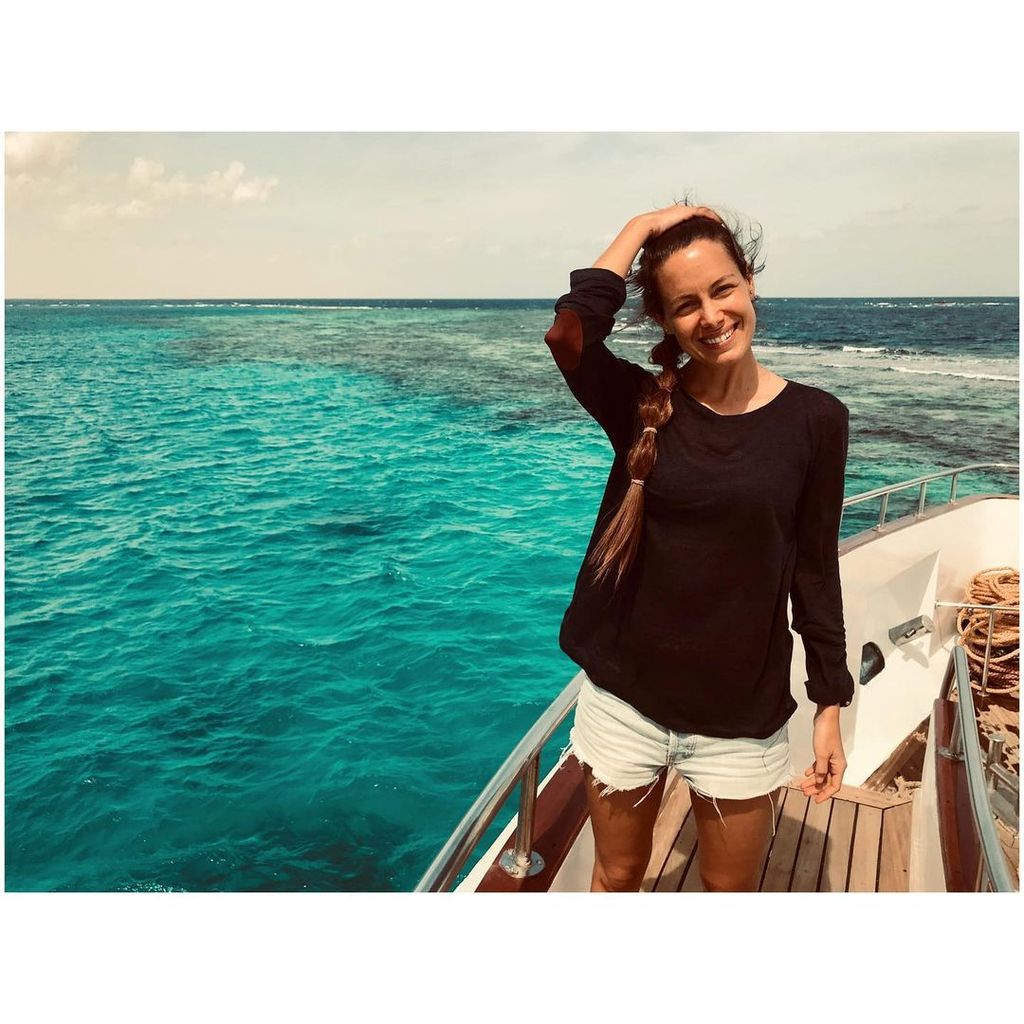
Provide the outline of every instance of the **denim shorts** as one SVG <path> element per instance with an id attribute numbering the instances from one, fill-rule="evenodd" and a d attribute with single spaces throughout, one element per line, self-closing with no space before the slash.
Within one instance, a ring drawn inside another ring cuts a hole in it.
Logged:
<path id="1" fill-rule="evenodd" d="M 675 767 L 695 793 L 712 801 L 717 811 L 717 799 L 744 799 L 771 794 L 792 779 L 787 723 L 768 738 L 721 738 L 670 730 L 643 715 L 627 702 L 596 685 L 584 673 L 568 747 L 579 761 L 590 766 L 595 785 L 604 785 L 600 795 L 646 787 L 646 791 L 635 806 L 653 789 L 663 768 Z"/>

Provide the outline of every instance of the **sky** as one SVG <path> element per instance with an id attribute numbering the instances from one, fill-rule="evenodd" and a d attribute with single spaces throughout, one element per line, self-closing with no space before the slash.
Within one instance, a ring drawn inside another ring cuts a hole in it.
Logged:
<path id="1" fill-rule="evenodd" d="M 1012 295 L 1018 292 L 1018 139 L 1015 133 L 826 133 L 434 132 L 307 133 L 6 133 L 6 293 L 8 298 L 411 297 L 420 298 L 555 297 L 566 289 L 569 270 L 591 265 L 630 217 L 690 197 L 762 226 L 766 266 L 758 285 L 765 296 Z"/>

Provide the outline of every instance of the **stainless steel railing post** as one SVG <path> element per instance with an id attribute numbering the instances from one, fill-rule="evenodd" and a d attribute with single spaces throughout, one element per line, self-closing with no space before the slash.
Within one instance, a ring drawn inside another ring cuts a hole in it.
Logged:
<path id="1" fill-rule="evenodd" d="M 530 761 L 536 758 L 575 705 L 584 673 L 580 670 L 522 738 L 478 796 L 434 859 L 415 888 L 415 892 L 447 890 L 454 882 L 478 843 L 527 770 Z M 537 786 L 535 782 L 532 788 L 536 795 Z"/>
<path id="2" fill-rule="evenodd" d="M 985 771 L 988 791 L 992 793 L 995 788 L 995 767 L 1001 764 L 1002 754 L 1005 741 L 1005 735 L 1001 733 L 990 735 L 985 764 Z"/>
<path id="3" fill-rule="evenodd" d="M 994 618 L 995 612 L 990 610 L 988 614 L 988 627 L 981 685 L 981 692 L 982 696 L 987 696 L 987 681 L 994 624 Z"/>
<path id="4" fill-rule="evenodd" d="M 952 685 L 955 678 L 955 665 L 952 651 L 951 649 L 946 665 L 940 687 L 939 698 L 943 700 L 947 700 L 951 691 Z"/>
<path id="5" fill-rule="evenodd" d="M 530 759 L 522 774 L 519 813 L 513 847 L 506 850 L 500 859 L 501 868 L 514 877 L 521 878 L 535 874 L 544 869 L 544 859 L 532 849 L 534 821 L 539 775 L 539 762 L 540 756 L 539 752 Z"/>
<path id="6" fill-rule="evenodd" d="M 951 757 L 957 759 L 962 759 L 963 755 L 963 739 L 960 715 L 958 714 L 954 716 L 949 744 L 947 749 Z M 958 692 L 958 702 L 961 695 Z"/>

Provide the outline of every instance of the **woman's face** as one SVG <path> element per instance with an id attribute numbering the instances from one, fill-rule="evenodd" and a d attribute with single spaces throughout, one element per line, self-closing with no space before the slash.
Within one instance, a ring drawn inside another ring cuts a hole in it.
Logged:
<path id="1" fill-rule="evenodd" d="M 674 253 L 657 269 L 657 276 L 665 318 L 659 321 L 664 329 L 675 337 L 681 350 L 708 367 L 742 360 L 750 350 L 756 324 L 756 316 L 752 301 L 754 294 L 753 282 L 745 278 L 723 245 L 715 240 L 697 239 L 685 248 Z"/>

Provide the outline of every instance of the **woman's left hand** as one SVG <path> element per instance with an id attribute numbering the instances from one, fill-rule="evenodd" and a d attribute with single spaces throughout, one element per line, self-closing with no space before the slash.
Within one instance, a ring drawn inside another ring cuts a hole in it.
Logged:
<path id="1" fill-rule="evenodd" d="M 847 764 L 841 738 L 839 706 L 826 706 L 819 709 L 814 719 L 813 741 L 814 763 L 804 771 L 805 778 L 800 783 L 801 791 L 808 796 L 813 796 L 816 803 L 820 803 L 834 795 L 840 789 Z"/>

